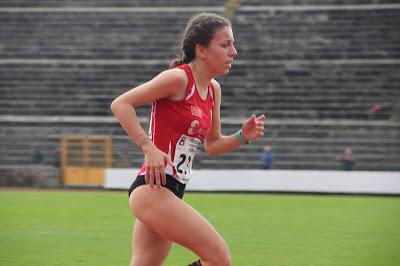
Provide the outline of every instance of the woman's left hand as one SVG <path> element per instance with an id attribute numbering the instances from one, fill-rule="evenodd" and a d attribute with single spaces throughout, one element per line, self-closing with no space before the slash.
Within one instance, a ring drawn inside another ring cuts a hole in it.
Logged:
<path id="1" fill-rule="evenodd" d="M 243 123 L 242 130 L 242 134 L 246 141 L 253 141 L 263 136 L 264 134 L 264 125 L 265 115 L 263 114 L 257 117 L 256 116 L 254 113 L 248 120 Z"/>

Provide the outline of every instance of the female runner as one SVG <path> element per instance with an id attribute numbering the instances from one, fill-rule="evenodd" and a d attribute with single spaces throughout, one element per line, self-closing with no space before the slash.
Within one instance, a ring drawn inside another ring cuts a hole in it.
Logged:
<path id="1" fill-rule="evenodd" d="M 181 55 L 172 62 L 169 70 L 165 70 L 149 81 L 117 97 L 110 106 L 115 116 L 131 139 L 141 148 L 144 154 L 144 163 L 129 191 L 129 205 L 132 212 L 137 219 L 133 229 L 131 266 L 154 266 L 163 264 L 173 241 L 189 249 L 199 256 L 199 260 L 189 265 L 218 266 L 232 265 L 227 245 L 222 237 L 208 221 L 197 211 L 181 200 L 192 171 L 192 164 L 198 143 L 203 140 L 205 149 L 210 156 L 223 154 L 251 141 L 263 136 L 265 115 L 261 115 L 257 117 L 253 114 L 235 134 L 227 136 L 221 135 L 220 120 L 221 88 L 214 76 L 227 74 L 231 67 L 233 60 L 237 55 L 231 25 L 228 20 L 215 14 L 201 13 L 191 18 L 186 28 L 181 45 Z M 152 103 L 151 122 L 148 135 L 142 128 L 135 113 L 135 108 L 148 103 Z"/>

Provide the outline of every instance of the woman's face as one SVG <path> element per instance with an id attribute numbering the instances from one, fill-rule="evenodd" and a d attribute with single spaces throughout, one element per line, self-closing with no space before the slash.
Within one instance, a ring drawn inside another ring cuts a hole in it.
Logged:
<path id="1" fill-rule="evenodd" d="M 215 32 L 213 38 L 210 42 L 209 46 L 205 49 L 204 58 L 213 73 L 220 75 L 224 75 L 229 73 L 233 59 L 238 54 L 234 46 L 234 41 L 232 29 L 231 27 L 223 27 Z"/>

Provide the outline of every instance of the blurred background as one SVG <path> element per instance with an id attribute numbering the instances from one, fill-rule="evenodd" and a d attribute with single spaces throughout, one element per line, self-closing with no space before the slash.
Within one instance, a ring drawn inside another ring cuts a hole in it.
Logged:
<path id="1" fill-rule="evenodd" d="M 178 53 L 181 33 L 190 17 L 199 12 L 212 12 L 222 14 L 232 20 L 236 47 L 239 53 L 229 75 L 217 78 L 222 88 L 222 132 L 230 135 L 240 128 L 244 119 L 254 113 L 267 115 L 265 138 L 220 157 L 208 157 L 201 148 L 194 168 L 209 169 L 250 169 L 400 171 L 400 3 L 396 0 L 264 0 L 233 1 L 211 0 L 186 1 L 182 0 L 85 0 L 2 0 L 0 4 L 0 150 L 0 186 L 34 186 L 57 187 L 65 185 L 103 185 L 105 168 L 138 168 L 142 162 L 142 153 L 128 137 L 112 115 L 110 108 L 111 101 L 120 94 L 148 80 L 168 67 L 169 62 Z M 150 115 L 150 104 L 136 110 L 142 124 L 147 129 Z"/>
<path id="2" fill-rule="evenodd" d="M 179 50 L 180 37 L 189 18 L 200 12 L 212 12 L 224 15 L 232 21 L 236 47 L 239 53 L 228 76 L 216 77 L 222 88 L 222 132 L 230 135 L 240 128 L 243 121 L 253 113 L 267 115 L 265 137 L 220 157 L 208 157 L 202 145 L 194 161 L 194 173 L 184 200 L 199 211 L 221 234 L 229 245 L 234 265 L 325 266 L 400 266 L 400 228 L 400 0 L 199 0 L 195 1 L 175 0 L 0 0 L 0 265 L 85 265 L 127 265 L 131 255 L 131 229 L 135 219 L 128 208 L 126 191 L 109 191 L 128 188 L 143 160 L 143 154 L 128 137 L 110 112 L 111 101 L 120 94 L 148 80 L 167 68 Z M 198 256 L 178 245 L 174 245 L 164 266 L 186 265 Z M 143 127 L 148 128 L 151 105 L 136 110 Z M 261 191 L 270 193 L 194 193 L 190 191 Z M 296 192 L 289 195 L 270 192 Z M 371 195 L 390 195 L 395 197 L 375 197 Z"/>

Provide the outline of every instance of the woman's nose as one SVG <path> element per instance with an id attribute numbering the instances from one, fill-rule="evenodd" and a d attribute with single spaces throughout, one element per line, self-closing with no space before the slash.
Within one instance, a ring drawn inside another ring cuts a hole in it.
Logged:
<path id="1" fill-rule="evenodd" d="M 238 53 L 235 47 L 233 45 L 232 47 L 230 56 L 235 57 L 239 54 Z"/>

